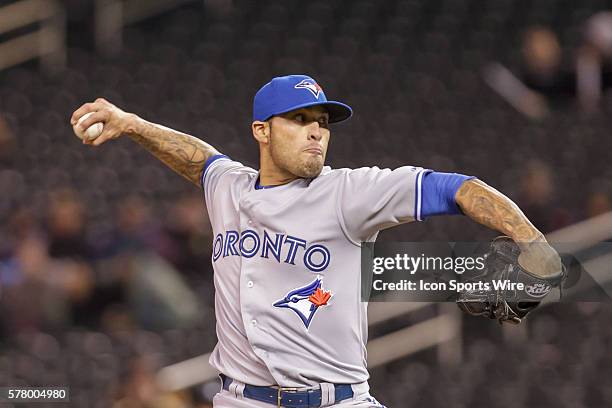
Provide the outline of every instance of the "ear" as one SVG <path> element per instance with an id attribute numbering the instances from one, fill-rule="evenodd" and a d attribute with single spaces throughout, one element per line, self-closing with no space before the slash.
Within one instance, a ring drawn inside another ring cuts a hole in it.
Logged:
<path id="1" fill-rule="evenodd" d="M 252 132 L 254 137 L 258 142 L 266 144 L 269 143 L 270 137 L 270 127 L 268 122 L 258 121 L 254 121 L 252 124 Z"/>

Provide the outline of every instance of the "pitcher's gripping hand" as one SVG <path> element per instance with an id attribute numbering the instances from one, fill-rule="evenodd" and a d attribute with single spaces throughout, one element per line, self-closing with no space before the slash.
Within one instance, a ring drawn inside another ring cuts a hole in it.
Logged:
<path id="1" fill-rule="evenodd" d="M 133 114 L 125 112 L 101 97 L 92 102 L 84 104 L 73 113 L 70 121 L 72 126 L 76 125 L 81 117 L 88 113 L 93 112 L 89 117 L 79 124 L 79 130 L 83 131 L 95 123 L 99 122 L 103 123 L 103 130 L 101 134 L 93 140 L 84 139 L 83 144 L 98 146 L 109 140 L 117 138 L 134 127 L 137 117 Z"/>

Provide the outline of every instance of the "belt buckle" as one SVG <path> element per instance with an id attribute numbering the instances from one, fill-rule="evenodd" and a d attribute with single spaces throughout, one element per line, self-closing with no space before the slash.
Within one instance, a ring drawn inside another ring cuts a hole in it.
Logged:
<path id="1" fill-rule="evenodd" d="M 282 408 L 281 404 L 282 398 L 282 393 L 283 391 L 292 392 L 296 392 L 300 389 L 296 388 L 290 387 L 284 387 L 278 386 L 277 391 L 277 408 Z"/>

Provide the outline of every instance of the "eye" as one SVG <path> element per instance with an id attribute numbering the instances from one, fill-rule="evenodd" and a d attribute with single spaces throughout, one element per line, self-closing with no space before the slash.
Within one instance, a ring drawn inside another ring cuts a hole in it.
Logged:
<path id="1" fill-rule="evenodd" d="M 328 118 L 324 117 L 323 117 L 318 120 L 318 121 L 321 127 L 327 128 L 329 123 L 328 122 Z"/>
<path id="2" fill-rule="evenodd" d="M 304 115 L 302 114 L 298 114 L 294 116 L 294 120 L 296 120 L 296 121 L 301 123 L 304 122 Z"/>

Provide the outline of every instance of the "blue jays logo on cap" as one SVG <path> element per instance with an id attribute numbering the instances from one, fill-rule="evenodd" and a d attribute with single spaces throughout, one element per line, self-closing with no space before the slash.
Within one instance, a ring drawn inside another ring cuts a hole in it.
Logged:
<path id="1" fill-rule="evenodd" d="M 304 79 L 294 86 L 294 88 L 299 89 L 305 89 L 309 91 L 318 99 L 320 94 L 322 91 L 322 89 L 314 80 L 310 79 Z"/>
<path id="2" fill-rule="evenodd" d="M 305 326 L 307 330 L 316 312 L 320 307 L 328 305 L 328 301 L 334 295 L 329 291 L 322 290 L 322 278 L 318 278 L 309 284 L 291 291 L 283 298 L 274 303 L 273 306 L 281 308 L 287 308 L 293 311 L 298 315 Z"/>
<path id="3" fill-rule="evenodd" d="M 311 77 L 304 75 L 289 75 L 274 78 L 262 87 L 255 95 L 253 105 L 253 121 L 268 121 L 272 116 L 283 114 L 297 109 L 315 106 L 322 106 L 329 112 L 329 123 L 336 123 L 347 119 L 352 116 L 352 109 L 347 105 L 341 102 L 328 100 L 321 86 Z"/>

